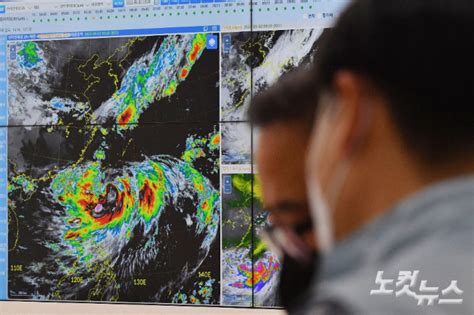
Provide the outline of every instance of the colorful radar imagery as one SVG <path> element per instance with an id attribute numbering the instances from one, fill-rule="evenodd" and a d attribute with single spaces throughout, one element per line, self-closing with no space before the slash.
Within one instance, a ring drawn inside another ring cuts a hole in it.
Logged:
<path id="1" fill-rule="evenodd" d="M 183 35 L 87 40 L 28 42 L 14 42 L 16 54 L 9 62 L 9 194 L 9 298 L 20 299 L 119 301 L 211 304 L 220 303 L 220 209 L 219 176 L 220 127 L 217 123 L 219 111 L 219 51 L 206 48 L 207 33 Z"/>
<path id="2" fill-rule="evenodd" d="M 277 257 L 267 250 L 262 241 L 258 237 L 259 231 L 267 221 L 266 215 L 261 208 L 261 195 L 258 180 L 251 174 L 234 174 L 232 175 L 223 175 L 225 182 L 231 182 L 230 188 L 223 192 L 223 217 L 222 230 L 223 244 L 222 259 L 223 277 L 222 281 L 223 303 L 229 305 L 248 306 L 253 305 L 270 307 L 279 305 L 279 298 L 277 292 L 279 277 L 280 263 Z"/>

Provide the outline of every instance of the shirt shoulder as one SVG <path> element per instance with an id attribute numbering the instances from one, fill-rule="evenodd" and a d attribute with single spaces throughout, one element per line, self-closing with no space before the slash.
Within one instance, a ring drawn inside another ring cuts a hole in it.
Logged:
<path id="1" fill-rule="evenodd" d="M 382 218 L 374 222 L 337 248 L 324 259 L 320 287 L 313 289 L 309 310 L 315 311 L 328 300 L 334 301 L 347 306 L 347 310 L 352 314 L 388 314 L 447 314 L 470 315 L 474 314 L 474 181 L 470 180 L 452 181 L 430 188 L 403 202 Z M 439 303 L 444 298 L 443 291 L 451 285 L 455 280 L 462 298 L 461 304 L 450 305 Z M 429 294 L 438 296 L 431 305 L 418 305 L 420 298 Z M 373 294 L 379 287 L 382 280 L 387 284 L 385 294 Z M 411 279 L 402 279 L 409 274 L 417 274 Z M 310 311 L 304 314 L 314 314 Z M 381 278 L 377 278 L 381 271 Z"/>

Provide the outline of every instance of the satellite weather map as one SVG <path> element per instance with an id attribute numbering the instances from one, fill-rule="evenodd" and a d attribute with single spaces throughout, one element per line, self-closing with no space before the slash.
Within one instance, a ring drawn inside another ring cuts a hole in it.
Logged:
<path id="1" fill-rule="evenodd" d="M 218 98 L 218 50 L 206 49 L 206 38 L 212 34 L 96 40 L 33 42 L 11 44 L 17 56 L 10 60 L 9 92 L 10 116 L 9 141 L 9 213 L 10 263 L 19 268 L 10 272 L 9 293 L 11 298 L 196 303 L 218 303 L 220 299 L 220 236 L 219 161 L 220 137 L 219 125 L 211 121 L 217 120 L 219 111 Z"/>
<path id="2" fill-rule="evenodd" d="M 222 200 L 223 206 L 222 224 L 223 232 L 223 249 L 222 253 L 223 267 L 223 304 L 247 306 L 253 305 L 260 306 L 278 306 L 277 288 L 278 284 L 278 273 L 280 269 L 279 259 L 266 249 L 262 241 L 257 237 L 258 231 L 266 221 L 266 217 L 261 208 L 261 196 L 258 179 L 250 174 L 223 175 L 224 187 Z"/>
<path id="3" fill-rule="evenodd" d="M 322 29 L 302 29 L 300 30 L 242 32 L 223 34 L 224 48 L 221 52 L 221 101 L 221 118 L 224 122 L 247 121 L 246 113 L 252 96 L 257 94 L 276 82 L 279 77 L 297 67 L 303 67 L 309 65 L 312 61 L 312 57 L 317 48 L 319 38 L 326 31 Z M 236 124 L 235 126 L 222 129 L 222 161 L 231 164 L 249 164 L 251 157 L 251 140 L 249 127 L 244 124 Z"/>
<path id="4" fill-rule="evenodd" d="M 66 300 L 192 304 L 214 304 L 245 307 L 279 307 L 278 285 L 281 267 L 279 258 L 267 249 L 259 236 L 260 229 L 267 223 L 258 176 L 254 171 L 252 158 L 255 132 L 247 121 L 246 114 L 252 95 L 264 90 L 282 75 L 296 67 L 310 64 L 324 29 L 293 30 L 223 33 L 196 33 L 86 39 L 22 40 L 8 42 L 8 127 L 0 130 L 8 134 L 8 297 L 14 299 Z M 231 167 L 246 167 L 245 171 L 233 172 Z"/>
<path id="5" fill-rule="evenodd" d="M 272 31 L 247 33 L 246 32 L 223 34 L 223 44 L 229 44 L 222 49 L 221 66 L 222 75 L 221 82 L 221 120 L 229 122 L 222 127 L 222 162 L 228 164 L 252 164 L 253 137 L 257 141 L 257 136 L 252 137 L 251 133 L 257 131 L 251 130 L 248 124 L 238 122 L 246 121 L 246 114 L 252 95 L 264 90 L 284 74 L 297 67 L 304 67 L 310 65 L 318 44 L 318 40 L 326 30 L 307 29 L 303 30 Z M 257 177 L 247 174 L 226 174 L 223 179 L 224 187 L 222 191 L 222 267 L 223 271 L 222 284 L 222 303 L 228 305 L 270 307 L 279 306 L 279 299 L 277 290 L 280 267 L 279 259 L 267 249 L 258 236 L 259 230 L 266 222 L 266 216 L 262 208 L 262 199 Z"/>

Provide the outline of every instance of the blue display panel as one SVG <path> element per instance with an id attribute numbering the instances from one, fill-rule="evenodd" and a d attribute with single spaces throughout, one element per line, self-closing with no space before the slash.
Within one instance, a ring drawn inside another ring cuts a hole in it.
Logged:
<path id="1" fill-rule="evenodd" d="M 280 1 L 196 0 L 152 0 L 52 1 L 46 3 L 10 2 L 0 5 L 0 299 L 83 300 L 87 301 L 204 304 L 251 307 L 278 307 L 277 290 L 280 260 L 265 248 L 257 235 L 265 218 L 252 156 L 254 139 L 246 115 L 251 96 L 273 83 L 285 72 L 311 63 L 319 41 L 347 1 L 294 0 Z"/>

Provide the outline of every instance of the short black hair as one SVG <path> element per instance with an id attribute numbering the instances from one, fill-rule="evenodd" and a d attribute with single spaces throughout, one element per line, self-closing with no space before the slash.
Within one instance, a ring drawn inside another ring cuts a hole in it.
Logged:
<path id="1" fill-rule="evenodd" d="M 459 158 L 466 154 L 474 154 L 474 0 L 354 0 L 341 15 L 336 25 L 321 44 L 313 72 L 319 88 L 330 92 L 335 74 L 342 70 L 352 71 L 368 79 L 387 100 L 388 111 L 397 127 L 406 146 L 417 156 L 428 162 L 441 162 Z"/>
<path id="2" fill-rule="evenodd" d="M 251 122 L 258 127 L 264 127 L 277 122 L 300 121 L 310 128 L 313 122 L 318 98 L 317 94 L 318 90 L 315 86 L 315 79 L 306 68 L 297 68 L 281 77 L 276 83 L 266 90 L 256 95 L 252 101 L 249 108 L 248 115 Z"/>

